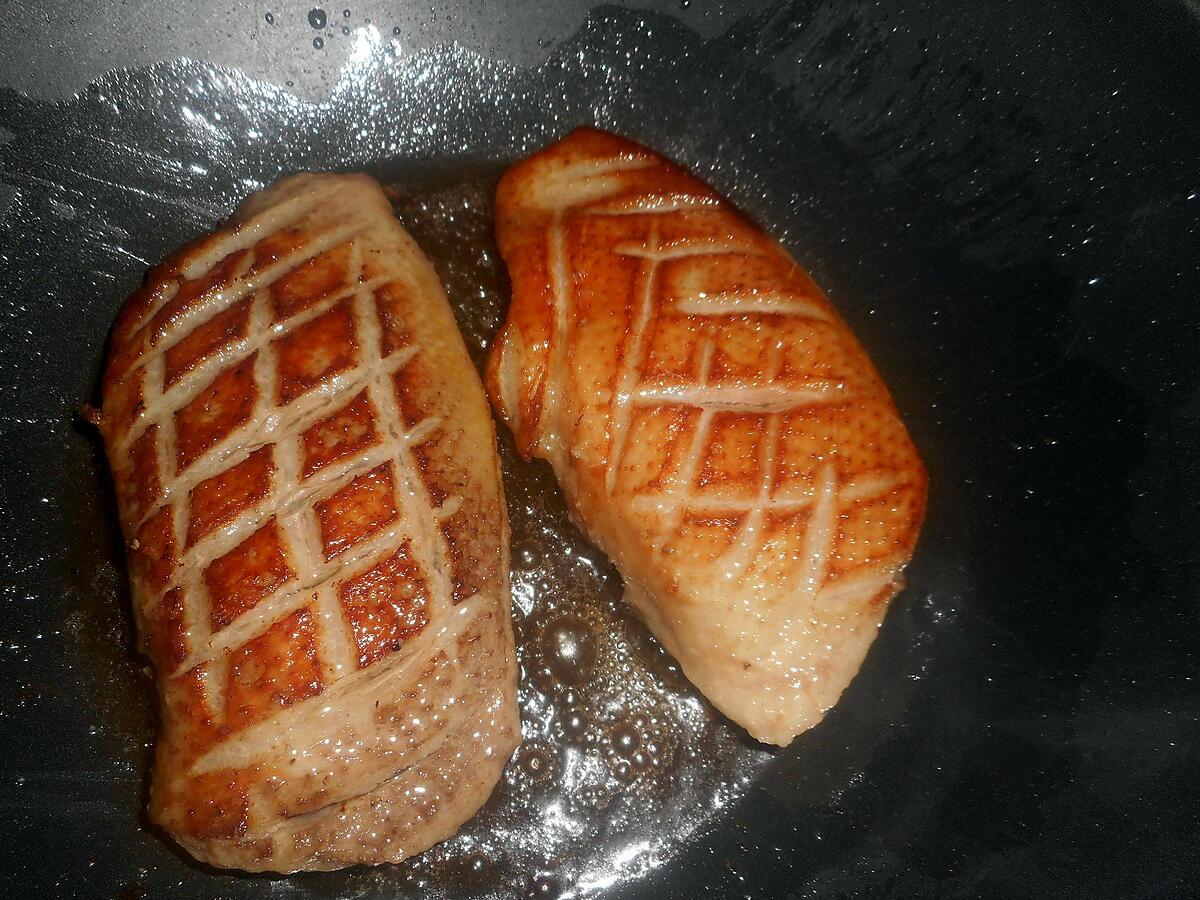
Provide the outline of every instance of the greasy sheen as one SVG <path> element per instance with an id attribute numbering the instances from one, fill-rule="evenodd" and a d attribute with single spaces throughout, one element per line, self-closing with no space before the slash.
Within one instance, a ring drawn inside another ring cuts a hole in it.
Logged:
<path id="1" fill-rule="evenodd" d="M 513 431 L 521 453 L 549 460 L 579 521 L 622 572 L 628 600 L 714 705 L 762 741 L 783 745 L 818 722 L 857 672 L 914 548 L 925 507 L 925 470 L 886 390 L 862 348 L 815 284 L 779 245 L 704 184 L 641 145 L 592 129 L 582 129 L 509 169 L 497 189 L 497 237 L 514 286 L 511 309 L 492 350 L 487 381 L 492 403 Z"/>
<path id="2" fill-rule="evenodd" d="M 520 735 L 508 582 L 508 535 L 494 435 L 485 399 L 435 272 L 394 216 L 379 186 L 368 177 L 298 175 L 249 199 L 227 225 L 169 258 L 125 304 L 112 334 L 100 422 L 116 486 L 140 633 L 157 672 L 162 723 L 150 798 L 150 816 L 195 857 L 218 866 L 280 871 L 399 861 L 453 834 L 487 799 Z"/>

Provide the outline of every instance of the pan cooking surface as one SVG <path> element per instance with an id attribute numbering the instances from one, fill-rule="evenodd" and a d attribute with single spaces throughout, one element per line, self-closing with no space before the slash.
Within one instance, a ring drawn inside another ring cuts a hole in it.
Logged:
<path id="1" fill-rule="evenodd" d="M 6 616 L 0 648 L 4 889 L 39 896 L 733 896 L 1105 894 L 1186 894 L 1200 882 L 1197 769 L 1197 477 L 1200 209 L 1197 23 L 1182 10 L 1130 15 L 1034 5 L 998 24 L 888 2 L 867 8 L 801 2 L 747 15 L 705 38 L 680 16 L 601 8 L 537 65 L 517 66 L 456 46 L 406 52 L 386 24 L 347 19 L 345 66 L 322 102 L 208 63 L 181 60 L 109 73 L 61 104 L 0 92 L 0 372 L 3 388 L 0 583 Z M 102 453 L 75 410 L 93 396 L 106 333 L 123 299 L 166 252 L 208 230 L 246 194 L 295 169 L 366 169 L 394 188 L 398 215 L 438 265 L 477 364 L 502 315 L 507 287 L 490 235 L 490 191 L 502 166 L 585 121 L 622 132 L 686 163 L 777 234 L 821 283 L 872 354 L 929 465 L 932 496 L 921 547 L 861 674 L 825 722 L 781 752 L 758 745 L 710 709 L 620 604 L 616 573 L 570 524 L 548 467 L 520 463 L 501 438 L 513 531 L 513 577 L 525 738 L 492 802 L 454 839 L 408 865 L 278 879 L 239 877 L 195 867 L 145 827 L 141 813 L 154 728 L 151 681 L 133 652 L 129 603 Z"/>

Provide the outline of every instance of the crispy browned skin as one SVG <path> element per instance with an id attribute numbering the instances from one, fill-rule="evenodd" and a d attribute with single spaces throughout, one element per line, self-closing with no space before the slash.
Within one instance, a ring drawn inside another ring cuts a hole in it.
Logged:
<path id="1" fill-rule="evenodd" d="M 815 284 L 781 247 L 699 180 L 640 145 L 593 129 L 582 129 L 508 170 L 497 189 L 497 236 L 513 285 L 513 304 L 489 359 L 488 386 L 492 402 L 513 430 L 521 453 L 550 460 L 578 519 L 624 574 L 628 599 L 711 702 L 759 739 L 783 745 L 819 721 L 857 671 L 914 549 L 925 506 L 927 476 L 882 382 L 861 347 Z"/>
<path id="2" fill-rule="evenodd" d="M 301 176 L 287 179 L 247 201 L 229 225 L 181 251 L 155 270 L 122 311 L 112 335 L 101 425 L 116 485 L 140 630 L 157 672 L 163 719 L 151 792 L 150 816 L 196 857 L 219 866 L 286 871 L 401 860 L 452 834 L 487 798 L 519 737 L 508 583 L 508 535 L 493 430 L 482 390 L 433 269 L 395 219 L 378 185 L 365 176 Z"/>

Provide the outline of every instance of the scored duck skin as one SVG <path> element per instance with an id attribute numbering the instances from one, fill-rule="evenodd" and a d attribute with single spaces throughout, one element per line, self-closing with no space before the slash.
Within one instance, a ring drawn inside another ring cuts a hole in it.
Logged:
<path id="1" fill-rule="evenodd" d="M 156 669 L 162 720 L 151 789 L 150 816 L 196 858 L 218 866 L 281 872 L 403 860 L 452 834 L 485 802 L 520 736 L 508 579 L 508 531 L 493 430 L 482 389 L 435 272 L 393 214 L 378 184 L 363 175 L 297 175 L 249 199 L 226 226 L 170 257 L 127 302 L 113 329 L 99 421 L 115 482 L 140 635 Z"/>
<path id="2" fill-rule="evenodd" d="M 779 245 L 706 185 L 658 155 L 626 139 L 585 127 L 507 170 L 497 191 L 497 239 L 514 287 L 511 308 L 491 352 L 487 377 L 490 400 L 513 431 L 520 453 L 550 461 L 574 514 L 624 576 L 627 598 L 697 687 L 721 710 L 760 740 L 783 745 L 821 719 L 856 673 L 913 552 L 925 508 L 926 472 L 885 388 L 859 343 L 816 285 Z"/>

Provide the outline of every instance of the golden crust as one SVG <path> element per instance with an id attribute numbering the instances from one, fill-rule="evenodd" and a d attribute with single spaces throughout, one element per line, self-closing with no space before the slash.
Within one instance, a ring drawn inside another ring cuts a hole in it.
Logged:
<path id="1" fill-rule="evenodd" d="M 113 330 L 100 420 L 117 488 L 139 624 L 157 671 L 163 721 L 151 793 L 151 816 L 196 857 L 220 866 L 285 871 L 400 860 L 449 835 L 484 802 L 519 737 L 507 570 L 507 527 L 492 426 L 485 398 L 433 269 L 395 219 L 379 186 L 364 176 L 291 177 L 247 201 L 231 223 L 172 256 L 126 304 Z"/>
<path id="2" fill-rule="evenodd" d="M 489 359 L 487 385 L 493 404 L 513 431 L 521 453 L 550 460 L 576 514 L 625 576 L 628 598 L 713 704 L 762 740 L 783 744 L 818 721 L 855 674 L 912 553 L 924 512 L 927 479 L 919 457 L 866 353 L 816 285 L 779 245 L 702 182 L 641 145 L 592 129 L 581 129 L 508 170 L 497 193 L 497 238 L 513 283 L 513 303 Z"/>

